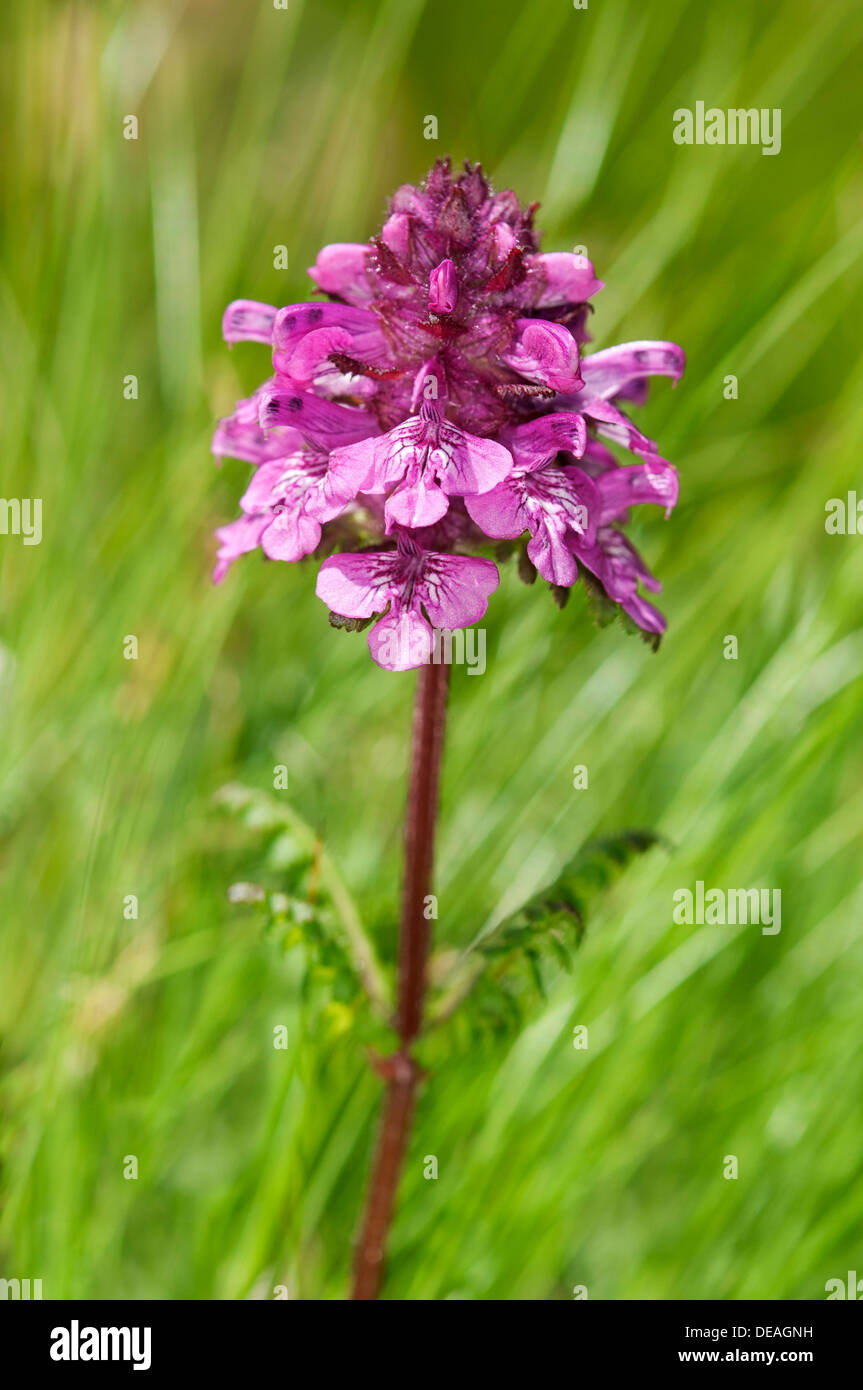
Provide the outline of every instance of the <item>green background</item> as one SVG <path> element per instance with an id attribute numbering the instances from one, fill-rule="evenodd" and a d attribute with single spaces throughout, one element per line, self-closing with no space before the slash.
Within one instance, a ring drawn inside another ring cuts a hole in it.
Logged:
<path id="1" fill-rule="evenodd" d="M 334 1036 L 300 992 L 301 952 L 282 953 L 225 894 L 231 881 L 260 875 L 261 844 L 213 807 L 226 780 L 271 790 L 274 764 L 289 766 L 291 804 L 323 837 L 385 959 L 392 959 L 411 677 L 376 670 L 361 638 L 331 631 L 314 592 L 314 567 L 242 562 L 213 590 L 211 528 L 235 516 L 249 467 L 209 458 L 212 422 L 268 373 L 266 349 L 220 343 L 220 312 L 237 295 L 283 304 L 309 297 L 305 268 L 325 241 L 367 239 L 397 184 L 418 180 L 436 155 L 481 160 L 497 186 L 540 201 L 545 250 L 586 245 L 606 288 L 595 301 L 594 347 L 651 336 L 683 343 L 690 365 L 676 391 L 660 380 L 638 421 L 681 470 L 681 503 L 669 523 L 650 513 L 634 535 L 663 581 L 669 633 L 658 655 L 615 626 L 597 633 L 575 598 L 563 613 L 508 569 L 487 615 L 488 671 L 477 679 L 454 669 L 439 851 L 439 944 L 462 945 L 544 883 L 586 838 L 631 824 L 656 827 L 672 842 L 630 868 L 592 922 L 572 978 L 560 973 L 521 1034 L 438 1051 L 409 1152 L 386 1292 L 390 1298 L 567 1299 L 582 1284 L 593 1299 L 823 1298 L 826 1280 L 863 1268 L 861 938 L 861 537 L 825 534 L 825 502 L 861 484 L 863 245 L 859 78 L 863 25 L 857 4 L 594 0 L 581 12 L 565 0 L 354 0 L 118 3 L 24 0 L 2 7 L 2 496 L 43 498 L 42 545 L 0 535 L 2 578 L 2 1030 L 0 1275 L 42 1278 L 44 1297 L 268 1298 L 279 1283 L 295 1298 L 342 1298 L 381 1090 L 351 1032 Z M 781 887 L 783 931 L 672 924 L 672 892 L 699 879 L 714 887 Z M 671 112 L 696 104 L 782 108 L 782 151 L 675 145 Z M 572 789 L 573 765 L 588 765 L 589 790 Z M 272 1027 L 289 1026 L 289 1050 L 273 1050 Z M 589 1049 L 573 1050 L 574 1025 L 589 1026 Z M 122 138 L 125 115 L 139 117 L 138 141 Z M 278 244 L 289 247 L 289 271 L 272 268 Z M 139 399 L 123 399 L 125 375 L 138 376 Z M 127 894 L 139 896 L 138 921 L 122 916 Z M 738 636 L 738 660 L 723 659 L 725 635 Z M 127 1154 L 138 1156 L 138 1181 L 122 1178 Z M 422 1178 L 427 1154 L 438 1156 L 438 1181 Z M 123 660 L 127 634 L 138 636 L 138 661 Z M 423 139 L 426 115 L 439 119 L 439 140 Z"/>

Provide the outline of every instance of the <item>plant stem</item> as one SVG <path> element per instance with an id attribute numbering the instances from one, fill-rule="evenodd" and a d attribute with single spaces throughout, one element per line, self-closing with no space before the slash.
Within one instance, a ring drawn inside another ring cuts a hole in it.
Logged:
<path id="1" fill-rule="evenodd" d="M 443 748 L 449 668 L 444 662 L 419 668 L 415 697 L 410 777 L 405 820 L 405 865 L 399 943 L 398 993 L 395 1024 L 400 1040 L 399 1050 L 377 1066 L 388 1087 L 362 1229 L 355 1256 L 353 1300 L 376 1299 L 382 1283 L 387 1238 L 395 1207 L 396 1194 L 413 1117 L 415 1094 L 423 1073 L 411 1054 L 411 1046 L 421 1028 L 426 987 L 426 973 L 431 931 L 425 900 L 431 891 L 435 832 L 439 799 L 439 782 Z"/>

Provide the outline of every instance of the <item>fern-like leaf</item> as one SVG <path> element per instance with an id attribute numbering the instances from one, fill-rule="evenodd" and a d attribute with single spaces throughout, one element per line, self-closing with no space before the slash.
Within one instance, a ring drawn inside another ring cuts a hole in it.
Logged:
<path id="1" fill-rule="evenodd" d="M 593 900 L 609 889 L 633 859 L 661 841 L 658 835 L 650 831 L 633 829 L 587 844 L 566 866 L 555 881 L 535 895 L 465 952 L 446 978 L 429 1011 L 432 1026 L 450 1019 L 468 999 L 474 1025 L 499 1030 L 521 1020 L 521 1005 L 527 996 L 545 995 L 544 967 L 549 958 L 570 971 L 574 953 L 582 941 Z"/>

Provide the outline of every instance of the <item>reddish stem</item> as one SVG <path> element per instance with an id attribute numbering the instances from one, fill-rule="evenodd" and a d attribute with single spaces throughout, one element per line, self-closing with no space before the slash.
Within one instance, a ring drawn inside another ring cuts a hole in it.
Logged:
<path id="1" fill-rule="evenodd" d="M 425 901 L 431 890 L 434 848 L 449 672 L 446 663 L 429 664 L 419 669 L 415 698 L 411 766 L 405 825 L 405 865 L 399 945 L 398 995 L 395 1024 L 402 1044 L 397 1053 L 378 1064 L 386 1083 L 387 1092 L 363 1224 L 355 1256 L 353 1300 L 376 1299 L 382 1283 L 387 1236 L 393 1218 L 397 1189 L 408 1141 L 416 1091 L 423 1074 L 410 1053 L 411 1044 L 420 1031 L 426 987 L 426 971 L 431 929 Z"/>

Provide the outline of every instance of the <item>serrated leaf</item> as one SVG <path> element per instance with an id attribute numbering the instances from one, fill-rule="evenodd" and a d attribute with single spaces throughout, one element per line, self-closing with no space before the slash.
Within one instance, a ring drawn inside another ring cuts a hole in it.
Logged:
<path id="1" fill-rule="evenodd" d="M 469 1011 L 476 1006 L 479 1016 L 491 1012 L 499 1017 L 502 1007 L 512 1017 L 520 1018 L 522 996 L 546 994 L 541 961 L 547 956 L 566 969 L 571 969 L 573 955 L 583 939 L 593 899 L 609 889 L 633 859 L 661 841 L 653 831 L 633 829 L 587 844 L 564 868 L 556 880 L 531 898 L 465 953 L 444 983 L 430 1011 L 432 1025 L 452 1017 L 464 1001 L 471 1000 Z M 497 993 L 497 1009 L 491 998 Z"/>

